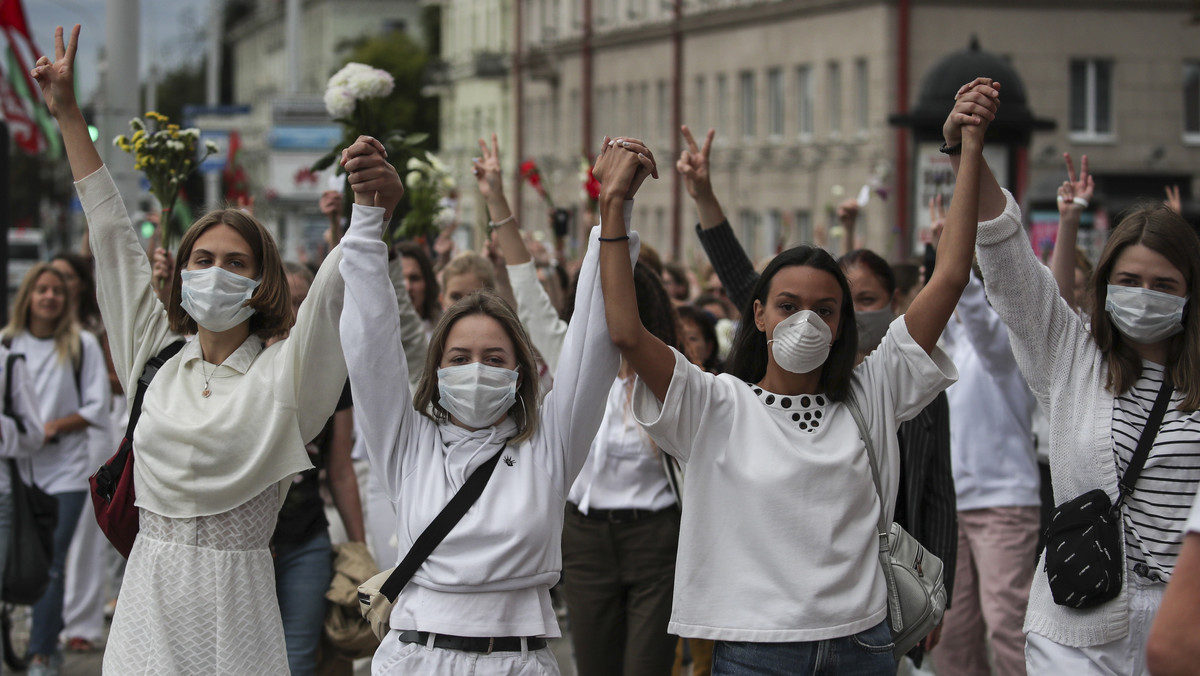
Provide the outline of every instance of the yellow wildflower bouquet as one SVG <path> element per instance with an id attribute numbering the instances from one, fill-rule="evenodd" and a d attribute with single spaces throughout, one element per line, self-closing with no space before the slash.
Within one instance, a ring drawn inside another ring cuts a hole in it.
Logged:
<path id="1" fill-rule="evenodd" d="M 161 214 L 155 238 L 160 245 L 168 248 L 179 232 L 172 224 L 171 215 L 182 187 L 188 178 L 208 156 L 218 152 L 219 148 L 211 141 L 205 143 L 203 156 L 199 151 L 200 130 L 195 128 L 181 129 L 179 125 L 170 123 L 168 117 L 154 111 L 148 111 L 145 116 L 153 125 L 154 131 L 150 130 L 147 122 L 135 117 L 129 122 L 133 133 L 129 137 L 122 135 L 114 139 L 114 146 L 135 156 L 134 168 L 144 173 L 150 185 L 150 191 L 160 204 Z"/>

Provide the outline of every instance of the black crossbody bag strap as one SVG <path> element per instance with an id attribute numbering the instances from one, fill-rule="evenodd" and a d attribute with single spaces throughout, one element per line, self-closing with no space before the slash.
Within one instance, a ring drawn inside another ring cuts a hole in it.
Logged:
<path id="1" fill-rule="evenodd" d="M 1151 448 L 1155 440 L 1174 388 L 1168 371 L 1164 369 L 1164 374 L 1162 385 L 1141 434 L 1135 451 L 1126 470 L 1119 483 L 1119 494 L 1114 506 L 1114 511 L 1118 509 L 1126 496 L 1132 494 L 1134 487 L 1148 457 Z"/>
<path id="2" fill-rule="evenodd" d="M 10 352 L 6 360 L 5 369 L 6 373 L 5 386 L 5 391 L 3 405 L 3 413 L 13 419 L 20 434 L 24 434 L 27 430 L 22 417 L 16 414 L 15 409 L 12 389 L 13 387 L 13 370 L 16 362 L 24 359 L 24 354 L 18 353 Z"/>
<path id="3" fill-rule="evenodd" d="M 430 523 L 416 540 L 410 550 L 381 587 L 380 591 L 389 601 L 394 603 L 399 593 L 432 552 L 449 533 L 481 495 L 507 445 L 507 440 L 498 452 L 475 470 L 435 519 Z"/>
<path id="4" fill-rule="evenodd" d="M 166 346 L 146 363 L 138 380 L 136 392 L 129 411 L 129 416 L 124 438 L 130 443 L 122 443 L 116 454 L 105 466 L 101 467 L 97 477 L 97 484 L 100 494 L 110 500 L 115 490 L 118 478 L 122 474 L 132 448 L 132 436 L 139 420 L 145 394 L 151 382 L 161 367 L 184 347 L 186 341 L 178 340 Z"/>

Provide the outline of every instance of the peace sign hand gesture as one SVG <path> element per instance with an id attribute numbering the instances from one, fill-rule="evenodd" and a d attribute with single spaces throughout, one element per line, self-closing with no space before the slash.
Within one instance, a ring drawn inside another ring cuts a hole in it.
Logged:
<path id="1" fill-rule="evenodd" d="M 1057 191 L 1057 200 L 1060 216 L 1069 215 L 1078 215 L 1089 205 L 1095 191 L 1094 180 L 1088 169 L 1088 159 L 1086 154 L 1081 156 L 1080 173 L 1076 176 L 1073 160 L 1069 153 L 1063 153 L 1068 172 L 1068 181 L 1064 181 Z"/>
<path id="2" fill-rule="evenodd" d="M 472 172 L 477 181 L 478 188 L 485 201 L 504 196 L 502 181 L 502 171 L 499 159 L 497 136 L 493 133 L 491 139 L 491 147 L 482 139 L 478 140 L 482 156 L 472 159 Z"/>
<path id="3" fill-rule="evenodd" d="M 39 84 L 48 109 L 52 116 L 58 119 L 60 114 L 78 109 L 74 88 L 74 71 L 73 66 L 77 50 L 80 27 L 77 23 L 72 29 L 69 42 L 64 46 L 64 30 L 60 25 L 55 32 L 55 58 L 53 62 L 46 56 L 40 56 L 30 74 Z"/>
<path id="4" fill-rule="evenodd" d="M 715 130 L 710 128 L 707 133 L 703 147 L 698 146 L 689 128 L 683 124 L 681 131 L 688 145 L 688 149 L 683 151 L 676 165 L 676 169 L 685 178 L 685 185 L 688 193 L 694 200 L 709 197 L 713 194 L 709 170 L 710 166 L 709 158 L 712 142 L 715 135 Z"/>

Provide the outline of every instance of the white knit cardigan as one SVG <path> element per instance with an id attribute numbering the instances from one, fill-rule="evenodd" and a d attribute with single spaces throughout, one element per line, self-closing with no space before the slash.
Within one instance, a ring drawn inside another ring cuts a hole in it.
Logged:
<path id="1" fill-rule="evenodd" d="M 1002 216 L 978 224 L 977 253 L 989 300 L 1007 326 L 1018 366 L 1048 416 L 1050 425 L 1049 450 L 1054 496 L 1059 505 L 1095 488 L 1103 488 L 1115 502 L 1119 485 L 1112 443 L 1113 394 L 1106 389 L 1107 363 L 1091 336 L 1087 325 L 1062 299 L 1050 270 L 1037 260 L 1021 222 L 1021 213 L 1011 194 L 1005 191 L 1007 203 Z M 1039 563 L 1032 586 L 1024 628 L 1065 646 L 1082 647 L 1104 644 L 1126 636 L 1129 629 L 1128 581 L 1115 599 L 1092 609 L 1078 610 L 1054 604 L 1042 559 Z M 1120 538 L 1124 557 L 1124 537 Z"/>

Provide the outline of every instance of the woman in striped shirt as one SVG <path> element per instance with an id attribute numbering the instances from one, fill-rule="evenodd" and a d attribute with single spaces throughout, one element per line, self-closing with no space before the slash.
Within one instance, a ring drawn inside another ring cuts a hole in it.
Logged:
<path id="1" fill-rule="evenodd" d="M 1118 597 L 1083 611 L 1054 604 L 1044 566 L 1037 567 L 1025 622 L 1028 673 L 1142 674 L 1146 669 L 1145 640 L 1180 551 L 1188 509 L 1200 483 L 1200 318 L 1188 305 L 1200 290 L 1200 240 L 1186 221 L 1163 205 L 1134 209 L 1113 231 L 1090 282 L 1094 311 L 1089 321 L 1077 315 L 1063 299 L 1049 269 L 1039 264 L 1027 239 L 1016 202 L 984 168 L 979 207 L 978 256 L 991 303 L 1007 325 L 1018 364 L 1050 420 L 1050 454 L 1054 494 L 1060 504 L 1099 487 L 1116 501 L 1118 480 L 1128 465 L 1166 372 L 1175 388 L 1148 458 L 1131 495 L 1123 501 L 1125 581 Z M 947 145 L 956 143 L 959 131 L 948 122 L 944 130 Z"/>

